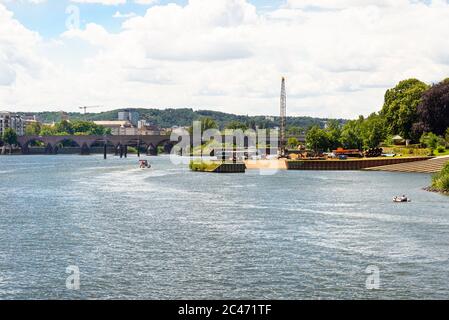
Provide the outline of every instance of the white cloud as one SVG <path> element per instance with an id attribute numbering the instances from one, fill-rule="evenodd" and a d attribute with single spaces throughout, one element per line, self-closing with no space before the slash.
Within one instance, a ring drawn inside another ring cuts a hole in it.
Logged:
<path id="1" fill-rule="evenodd" d="M 84 30 L 68 30 L 56 41 L 44 42 L 36 35 L 14 21 L 5 8 L 0 16 L 0 46 L 5 45 L 5 39 L 11 32 L 2 32 L 4 23 L 13 24 L 22 31 L 16 34 L 32 38 L 32 46 L 15 35 L 9 51 L 20 53 L 21 59 L 0 57 L 0 105 L 8 103 L 22 109 L 54 107 L 56 111 L 63 107 L 71 107 L 74 111 L 78 105 L 104 105 L 110 108 L 125 106 L 148 107 L 177 107 L 190 106 L 246 114 L 277 114 L 279 106 L 280 76 L 287 76 L 289 114 L 340 117 L 353 117 L 379 110 L 386 89 L 402 79 L 416 77 L 428 82 L 437 81 L 449 76 L 449 5 L 444 1 L 433 1 L 431 5 L 401 1 L 365 1 L 364 6 L 358 1 L 304 1 L 290 0 L 282 8 L 258 14 L 255 7 L 244 0 L 191 0 L 187 6 L 171 4 L 152 6 L 144 16 L 125 18 L 121 32 L 112 34 L 98 24 L 89 23 Z"/>
<path id="2" fill-rule="evenodd" d="M 18 22 L 13 19 L 12 13 L 7 10 L 1 3 L 0 5 L 0 86 L 13 86 L 19 81 L 27 77 L 38 77 L 45 65 L 37 54 L 38 45 L 41 40 L 38 34 L 27 29 Z"/>
<path id="3" fill-rule="evenodd" d="M 372 6 L 383 7 L 394 7 L 407 6 L 410 2 L 407 0 L 287 0 L 287 6 L 291 8 L 302 8 L 300 9 L 309 8 L 337 9 Z"/>

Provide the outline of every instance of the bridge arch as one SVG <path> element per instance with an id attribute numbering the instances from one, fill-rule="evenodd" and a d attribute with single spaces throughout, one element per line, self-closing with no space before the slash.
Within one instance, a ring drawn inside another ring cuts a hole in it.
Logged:
<path id="1" fill-rule="evenodd" d="M 18 141 L 18 145 L 22 148 L 22 153 L 27 154 L 52 154 L 53 152 L 53 145 L 44 138 L 42 137 L 34 137 L 27 140 L 25 140 L 25 142 Z"/>
<path id="2" fill-rule="evenodd" d="M 165 154 L 170 154 L 173 148 L 176 143 L 176 142 L 171 141 L 170 139 L 166 139 L 159 142 L 156 146 L 156 150 L 160 150 L 159 149 L 161 146 L 163 151 Z"/>
<path id="3" fill-rule="evenodd" d="M 80 153 L 81 147 L 79 143 L 76 140 L 68 138 L 64 138 L 55 142 L 53 145 L 53 153 L 56 154 L 67 154 Z"/>

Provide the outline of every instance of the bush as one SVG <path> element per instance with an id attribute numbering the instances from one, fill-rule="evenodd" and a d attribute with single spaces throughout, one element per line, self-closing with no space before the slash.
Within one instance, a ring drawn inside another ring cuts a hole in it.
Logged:
<path id="1" fill-rule="evenodd" d="M 197 160 L 199 161 L 191 161 L 189 165 L 189 168 L 193 171 L 208 172 L 212 172 L 216 170 L 220 165 L 221 163 L 209 161 L 203 161 Z"/>
<path id="2" fill-rule="evenodd" d="M 438 153 L 442 153 L 445 152 L 446 148 L 443 146 L 438 146 L 437 149 Z"/>
<path id="3" fill-rule="evenodd" d="M 421 136 L 420 143 L 425 147 L 429 148 L 433 150 L 437 147 L 440 140 L 440 138 L 436 135 L 430 132 L 431 133 L 426 133 Z"/>
<path id="4" fill-rule="evenodd" d="M 441 172 L 434 175 L 432 179 L 432 188 L 433 188 L 439 191 L 445 192 L 449 192 L 449 162 L 442 170 Z"/>

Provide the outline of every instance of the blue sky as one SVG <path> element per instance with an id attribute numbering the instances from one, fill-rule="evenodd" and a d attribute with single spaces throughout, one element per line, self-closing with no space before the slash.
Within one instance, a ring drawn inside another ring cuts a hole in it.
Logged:
<path id="1" fill-rule="evenodd" d="M 341 118 L 354 118 L 361 114 L 366 116 L 382 107 L 385 91 L 406 78 L 417 78 L 427 83 L 435 83 L 449 76 L 449 5 L 447 0 L 200 0 L 183 0 L 171 5 L 165 0 L 161 0 L 154 6 L 137 4 L 138 0 L 128 0 L 122 5 L 87 4 L 82 2 L 118 3 L 126 0 L 0 0 L 0 109 L 15 111 L 54 110 L 78 111 L 81 105 L 100 105 L 99 111 L 127 107 L 175 108 L 187 107 L 253 115 L 274 115 L 279 113 L 280 80 L 284 76 L 287 80 L 288 114 Z M 80 27 L 66 28 L 68 5 L 75 5 L 80 11 Z M 119 11 L 122 18 L 113 18 Z M 131 13 L 136 16 L 122 16 Z"/>
<path id="2" fill-rule="evenodd" d="M 104 26 L 108 31 L 115 32 L 121 31 L 120 30 L 123 19 L 112 17 L 118 11 L 123 14 L 134 13 L 138 15 L 144 15 L 146 10 L 153 5 L 141 5 L 128 0 L 126 4 L 114 5 L 107 5 L 87 3 L 75 3 L 65 0 L 50 0 L 37 4 L 23 0 L 21 1 L 13 1 L 4 3 L 14 13 L 15 18 L 28 28 L 39 32 L 42 36 L 47 38 L 56 37 L 65 31 L 65 22 L 67 18 L 66 9 L 69 5 L 75 5 L 80 8 L 81 18 L 81 27 L 87 23 L 93 22 Z M 251 0 L 249 2 L 255 5 L 260 11 L 264 11 L 279 7 L 285 1 L 279 0 Z M 165 5 L 169 3 L 175 3 L 184 5 L 189 1 L 185 0 L 160 0 L 154 5 Z"/>

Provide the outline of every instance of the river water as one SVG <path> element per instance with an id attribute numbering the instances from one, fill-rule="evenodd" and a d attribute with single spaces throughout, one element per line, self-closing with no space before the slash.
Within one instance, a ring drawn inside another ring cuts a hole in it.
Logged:
<path id="1" fill-rule="evenodd" d="M 241 299 L 404 299 L 449 298 L 449 198 L 421 190 L 430 183 L 430 175 L 369 172 L 280 172 L 274 175 L 260 175 L 258 171 L 223 175 L 189 172 L 187 165 L 175 166 L 168 157 L 150 158 L 153 170 L 139 170 L 135 156 L 125 159 L 110 158 L 106 161 L 100 156 L 2 156 L 0 160 L 0 299 L 9 299 Z M 76 266 L 80 272 L 80 290 L 67 289 L 67 266 Z M 367 290 L 367 268 L 379 275 L 378 290 Z M 413 203 L 392 204 L 392 196 L 404 193 L 412 197 Z"/>

